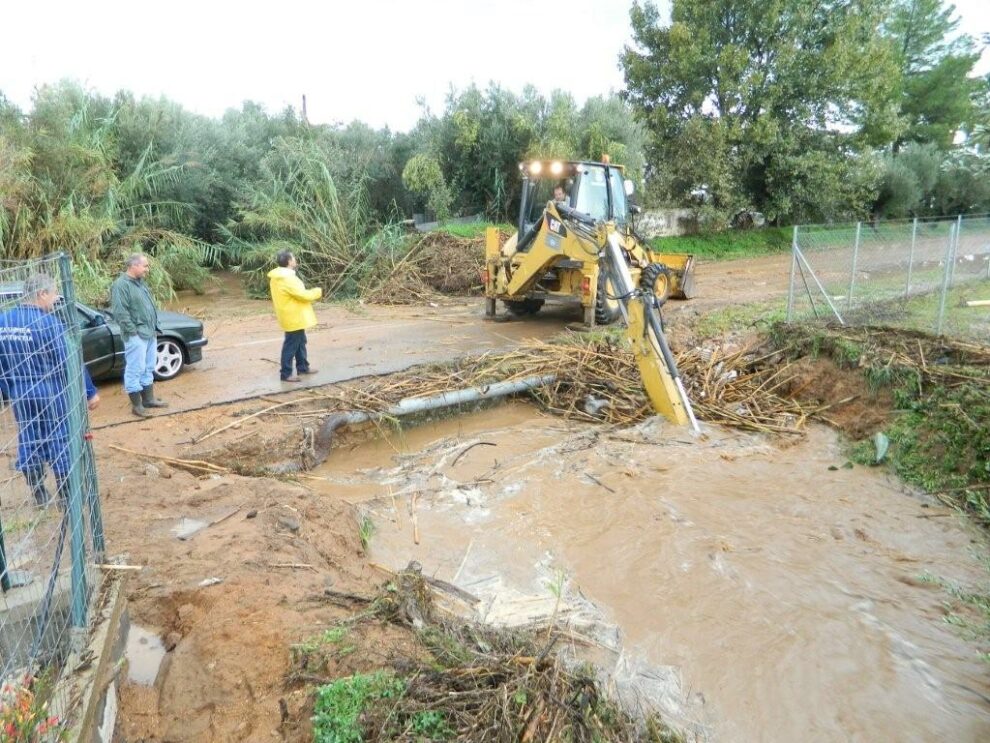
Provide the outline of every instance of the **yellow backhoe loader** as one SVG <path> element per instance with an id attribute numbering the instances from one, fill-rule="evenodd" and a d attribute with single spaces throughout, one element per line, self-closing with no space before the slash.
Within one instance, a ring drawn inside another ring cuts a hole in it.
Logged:
<path id="1" fill-rule="evenodd" d="M 606 162 L 531 161 L 520 164 L 522 185 L 517 232 L 500 245 L 489 239 L 486 245 L 486 314 L 494 316 L 499 299 L 510 313 L 520 316 L 535 314 L 548 300 L 580 302 L 585 323 L 590 326 L 615 322 L 621 314 L 614 293 L 607 284 L 608 275 L 600 269 L 598 252 L 576 237 L 567 225 L 580 217 L 609 225 L 608 230 L 619 235 L 627 265 L 634 282 L 638 282 L 641 270 L 651 264 L 660 266 L 655 270 L 654 293 L 661 303 L 670 298 L 689 299 L 692 295 L 693 256 L 684 254 L 659 254 L 635 234 L 631 215 L 639 209 L 628 207 L 627 196 L 632 194 L 632 183 L 624 178 L 623 167 Z"/>
<path id="2" fill-rule="evenodd" d="M 626 197 L 632 193 L 632 183 L 624 179 L 621 167 L 605 162 L 536 162 L 522 163 L 523 185 L 518 231 L 500 246 L 498 230 L 490 228 L 486 236 L 486 260 L 484 276 L 487 316 L 494 317 L 498 299 L 515 315 L 535 314 L 549 297 L 580 298 L 586 325 L 605 324 L 622 317 L 627 325 L 626 335 L 634 351 L 643 383 L 655 410 L 677 424 L 698 427 L 664 332 L 660 308 L 669 297 L 691 297 L 693 256 L 655 253 L 633 233 Z"/>

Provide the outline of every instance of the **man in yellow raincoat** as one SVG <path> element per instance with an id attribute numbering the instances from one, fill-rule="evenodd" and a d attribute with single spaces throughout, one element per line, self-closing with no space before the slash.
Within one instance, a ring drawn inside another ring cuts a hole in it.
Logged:
<path id="1" fill-rule="evenodd" d="M 312 303 L 322 298 L 322 288 L 306 289 L 302 281 L 296 274 L 297 260 L 290 251 L 280 251 L 276 257 L 277 267 L 268 273 L 271 294 L 277 319 L 285 334 L 281 355 L 280 379 L 284 382 L 301 382 L 299 375 L 315 374 L 316 370 L 309 366 L 306 349 L 306 329 L 315 326 L 317 322 Z M 292 373 L 294 360 L 297 374 Z"/>

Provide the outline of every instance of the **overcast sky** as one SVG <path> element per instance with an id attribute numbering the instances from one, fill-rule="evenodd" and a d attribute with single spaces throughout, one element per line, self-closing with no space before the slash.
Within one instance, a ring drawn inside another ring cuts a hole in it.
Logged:
<path id="1" fill-rule="evenodd" d="M 448 88 L 495 82 L 518 93 L 529 82 L 546 94 L 557 87 L 569 91 L 580 101 L 624 86 L 617 58 L 630 37 L 629 0 L 461 0 L 352 0 L 348 2 L 288 0 L 258 4 L 225 0 L 173 0 L 157 3 L 138 0 L 9 0 L 0 13 L 4 30 L 0 42 L 0 91 L 23 109 L 29 109 L 34 87 L 68 77 L 108 96 L 121 89 L 155 97 L 162 95 L 197 113 L 216 116 L 248 99 L 263 103 L 272 113 L 290 105 L 299 108 L 306 93 L 309 118 L 314 124 L 359 119 L 375 127 L 409 130 L 419 116 L 418 97 L 439 111 Z M 962 30 L 975 36 L 990 31 L 990 0 L 960 0 L 955 3 L 963 20 Z M 984 52 L 979 70 L 990 71 L 990 52 Z"/>

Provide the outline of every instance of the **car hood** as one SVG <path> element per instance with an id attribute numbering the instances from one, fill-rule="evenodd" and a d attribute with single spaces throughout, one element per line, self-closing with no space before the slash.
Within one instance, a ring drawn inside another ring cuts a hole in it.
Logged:
<path id="1" fill-rule="evenodd" d="M 165 310 L 159 310 L 157 313 L 159 329 L 163 330 L 183 328 L 202 328 L 202 322 L 191 316 Z M 108 320 L 116 324 L 113 314 L 109 309 L 104 309 L 100 311 Z"/>

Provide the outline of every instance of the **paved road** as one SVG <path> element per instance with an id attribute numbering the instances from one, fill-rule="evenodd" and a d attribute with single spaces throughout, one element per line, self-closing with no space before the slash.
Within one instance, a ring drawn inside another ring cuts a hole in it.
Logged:
<path id="1" fill-rule="evenodd" d="M 494 322 L 485 319 L 480 300 L 440 307 L 372 307 L 353 312 L 338 306 L 322 305 L 317 311 L 319 325 L 308 333 L 308 356 L 317 373 L 294 385 L 280 382 L 277 366 L 283 337 L 266 303 L 244 300 L 240 304 L 206 308 L 204 322 L 208 342 L 202 362 L 186 368 L 174 381 L 156 384 L 156 393 L 170 402 L 169 413 L 191 410 L 213 404 L 318 386 L 365 376 L 396 372 L 418 364 L 448 361 L 468 354 L 510 348 L 529 338 L 547 338 L 577 319 L 577 315 L 560 307 L 524 321 Z M 119 380 L 100 383 L 101 405 L 92 416 L 94 427 L 134 420 Z M 224 316 L 224 312 L 240 311 L 242 316 Z"/>

